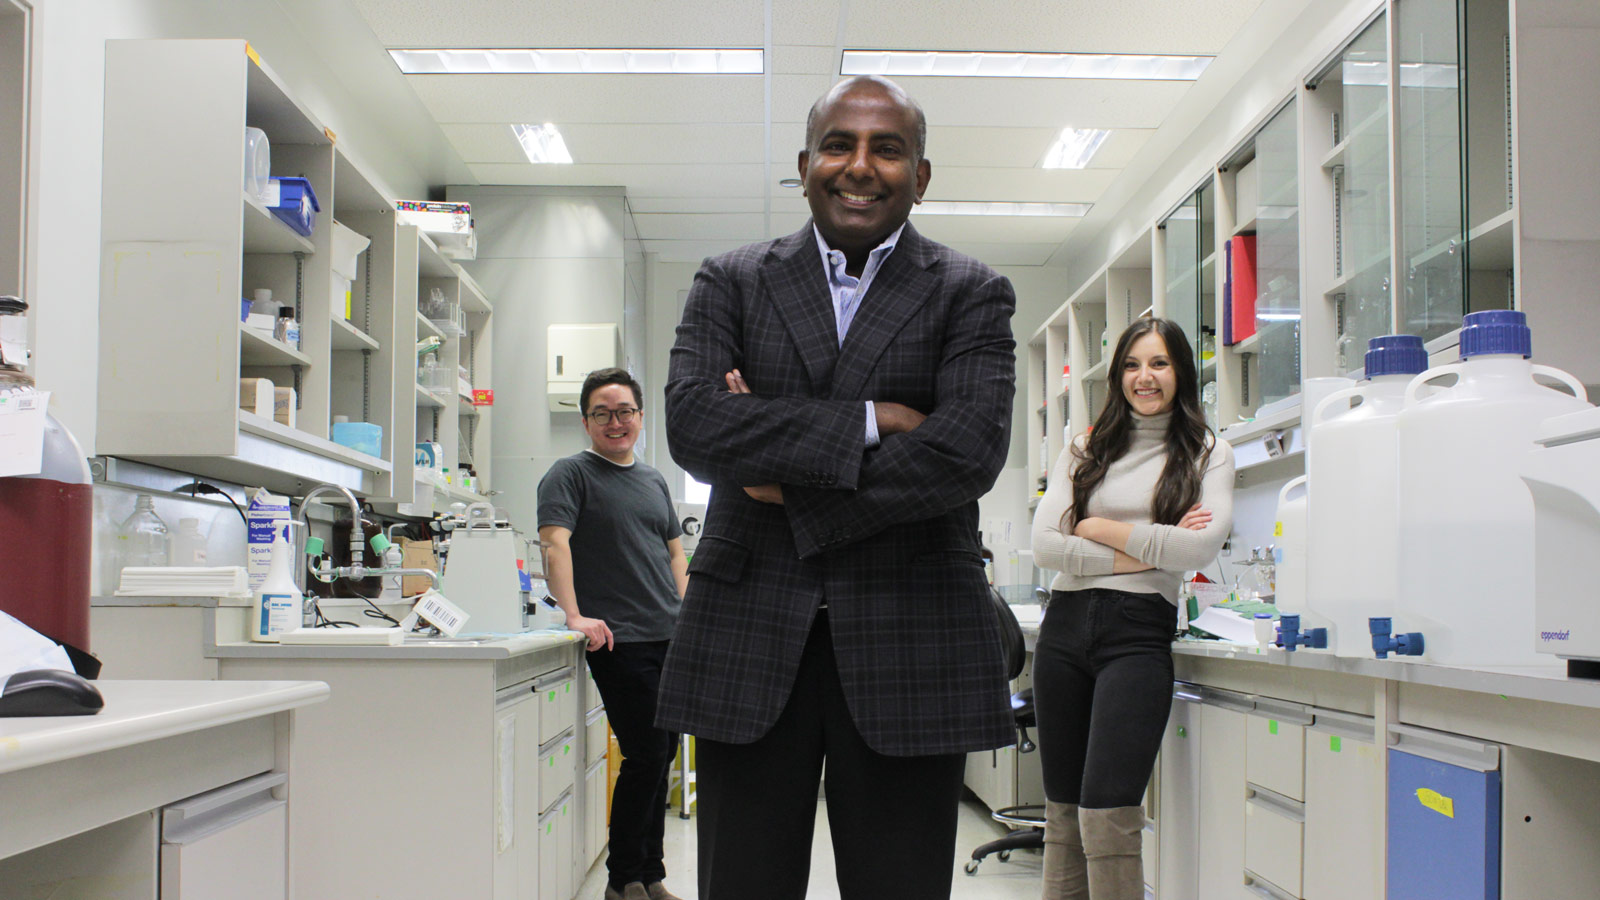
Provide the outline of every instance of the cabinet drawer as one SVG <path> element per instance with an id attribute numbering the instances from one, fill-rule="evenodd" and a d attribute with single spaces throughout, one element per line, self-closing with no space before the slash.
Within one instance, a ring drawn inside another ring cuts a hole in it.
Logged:
<path id="1" fill-rule="evenodd" d="M 586 764 L 591 766 L 606 757 L 608 742 L 608 717 L 602 710 L 592 714 L 587 724 L 586 743 Z"/>
<path id="2" fill-rule="evenodd" d="M 1383 860 L 1384 850 L 1383 806 L 1384 786 L 1383 751 L 1375 745 L 1373 719 L 1318 711 L 1316 724 L 1306 731 L 1306 813 L 1303 893 L 1310 900 L 1384 896 Z"/>
<path id="3" fill-rule="evenodd" d="M 1269 710 L 1262 710 L 1247 716 L 1246 781 L 1297 801 L 1304 801 L 1304 758 L 1305 722 L 1297 722 L 1287 716 L 1277 717 Z"/>
<path id="4" fill-rule="evenodd" d="M 559 899 L 572 897 L 574 890 L 574 828 L 576 817 L 572 795 L 569 791 L 547 810 L 539 819 L 539 874 L 540 896 Z"/>
<path id="5" fill-rule="evenodd" d="M 537 680 L 534 686 L 540 697 L 540 726 L 542 735 L 554 735 L 572 727 L 577 721 L 577 692 L 575 687 L 574 670 L 569 667 Z"/>
<path id="6" fill-rule="evenodd" d="M 608 821 L 607 798 L 608 773 L 605 765 L 602 761 L 591 767 L 585 775 L 585 815 L 587 842 L 582 862 L 587 866 L 597 858 L 608 842 Z"/>
<path id="7" fill-rule="evenodd" d="M 1246 801 L 1245 816 L 1245 868 L 1296 898 L 1302 896 L 1302 864 L 1304 833 L 1304 807 L 1281 796 L 1251 787 Z"/>
<path id="8" fill-rule="evenodd" d="M 539 796 L 540 806 L 546 809 L 573 785 L 575 760 L 575 741 L 571 729 L 541 749 L 538 766 Z"/>

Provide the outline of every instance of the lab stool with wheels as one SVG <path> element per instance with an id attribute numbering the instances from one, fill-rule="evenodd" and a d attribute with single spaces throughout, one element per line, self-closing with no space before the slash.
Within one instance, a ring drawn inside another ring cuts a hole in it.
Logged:
<path id="1" fill-rule="evenodd" d="M 971 859 L 964 865 L 964 870 L 969 876 L 975 874 L 982 860 L 992 854 L 997 854 L 1002 862 L 1007 861 L 1014 849 L 1043 849 L 1044 842 L 1045 808 L 1042 804 L 1002 807 L 990 813 L 993 819 L 1014 829 L 1009 833 L 998 839 L 982 844 L 973 851 Z M 1011 701 L 1018 737 L 1017 748 L 1019 753 L 1027 753 L 1036 751 L 1036 744 L 1029 738 L 1027 728 L 1037 726 L 1032 687 L 1012 695 Z"/>

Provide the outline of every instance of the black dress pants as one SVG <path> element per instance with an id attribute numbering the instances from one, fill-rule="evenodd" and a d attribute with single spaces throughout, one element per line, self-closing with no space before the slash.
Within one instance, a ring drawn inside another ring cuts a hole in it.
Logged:
<path id="1" fill-rule="evenodd" d="M 1052 801 L 1102 809 L 1140 805 L 1170 714 L 1173 683 L 1171 645 L 1177 622 L 1177 608 L 1158 594 L 1133 594 L 1106 588 L 1053 593 L 1037 639 L 1033 673 L 1038 742 L 1046 796 Z"/>
<path id="2" fill-rule="evenodd" d="M 953 872 L 956 823 L 965 763 L 964 754 L 906 757 L 885 756 L 868 747 L 854 725 L 840 685 L 826 613 L 821 610 L 809 636 L 789 700 L 771 731 L 751 744 L 731 744 L 702 739 L 697 742 L 699 893 L 701 900 L 799 900 L 806 897 L 820 775 L 826 760 L 826 804 L 841 900 L 938 900 L 949 897 Z"/>
<path id="3" fill-rule="evenodd" d="M 654 727 L 661 669 L 669 641 L 614 643 L 613 649 L 590 652 L 586 656 L 624 758 L 613 793 L 609 834 L 610 853 L 607 862 L 609 883 L 620 891 L 629 882 L 655 883 L 664 880 L 663 835 L 670 768 L 677 752 L 678 734 Z"/>

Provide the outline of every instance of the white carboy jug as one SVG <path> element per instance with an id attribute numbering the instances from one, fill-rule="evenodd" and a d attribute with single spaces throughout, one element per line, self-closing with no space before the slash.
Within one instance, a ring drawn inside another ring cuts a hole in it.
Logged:
<path id="1" fill-rule="evenodd" d="M 1388 335 L 1370 339 L 1364 361 L 1367 380 L 1327 396 L 1310 411 L 1307 421 L 1316 434 L 1307 451 L 1307 475 L 1312 493 L 1307 507 L 1306 625 L 1328 627 L 1330 648 L 1341 657 L 1369 657 L 1372 653 L 1368 618 L 1393 614 L 1400 591 L 1397 482 L 1399 469 L 1396 426 L 1408 382 L 1427 367 L 1427 354 L 1420 336 Z"/>
<path id="2" fill-rule="evenodd" d="M 1566 372 L 1531 363 L 1531 334 L 1521 311 L 1497 310 L 1467 314 L 1460 335 L 1461 362 L 1429 369 L 1411 381 L 1399 419 L 1401 596 L 1394 614 L 1394 631 L 1423 633 L 1426 660 L 1456 666 L 1553 666 L 1561 661 L 1535 652 L 1533 588 L 1533 500 L 1518 474 L 1538 425 L 1546 418 L 1590 407 L 1582 384 Z M 1423 397 L 1426 385 L 1454 373 L 1456 383 Z M 1564 383 L 1573 395 L 1537 383 L 1535 374 Z"/>

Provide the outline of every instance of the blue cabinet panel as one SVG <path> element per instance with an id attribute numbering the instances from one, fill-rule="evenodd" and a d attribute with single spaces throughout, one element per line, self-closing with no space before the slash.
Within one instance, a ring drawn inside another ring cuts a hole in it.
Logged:
<path id="1" fill-rule="evenodd" d="M 1388 875 L 1387 900 L 1498 900 L 1500 880 L 1501 788 L 1499 771 L 1484 772 L 1437 761 L 1390 748 L 1388 792 Z"/>

